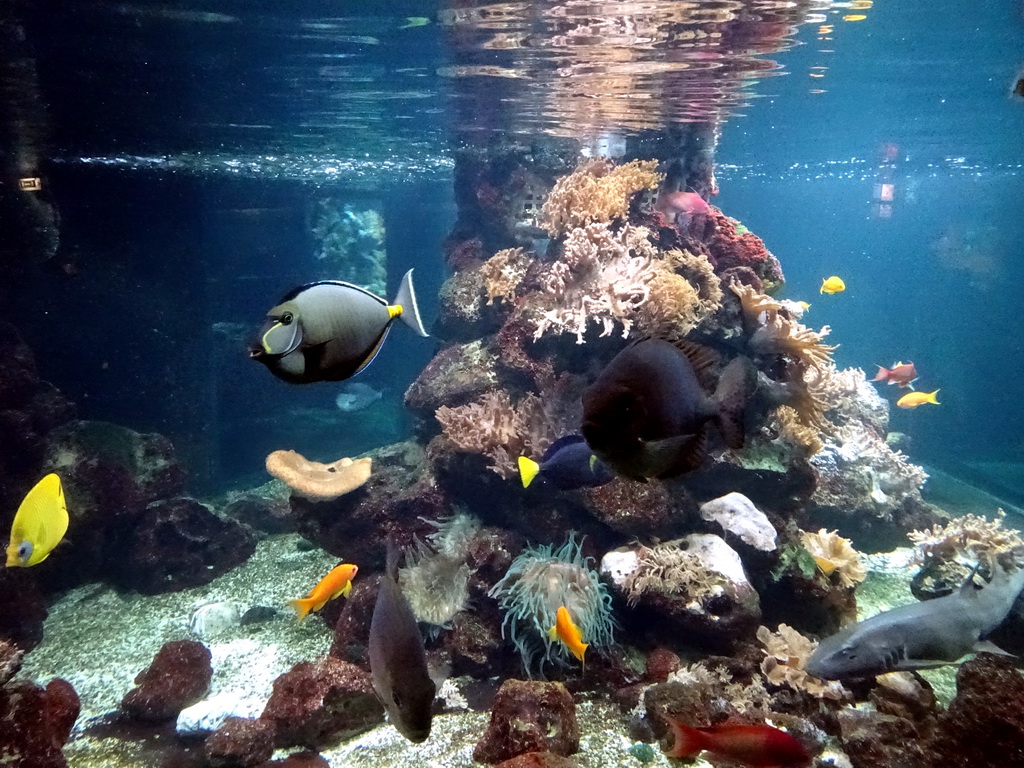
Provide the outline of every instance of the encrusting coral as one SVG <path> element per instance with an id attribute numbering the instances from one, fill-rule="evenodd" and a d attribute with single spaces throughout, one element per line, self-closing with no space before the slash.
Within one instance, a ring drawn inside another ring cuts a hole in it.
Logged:
<path id="1" fill-rule="evenodd" d="M 277 450 L 268 455 L 265 462 L 266 469 L 270 474 L 290 487 L 294 495 L 317 501 L 326 501 L 335 499 L 364 485 L 370 477 L 372 466 L 372 458 L 366 457 L 354 460 L 346 457 L 329 464 L 325 464 L 308 460 L 293 450 Z"/>
<path id="2" fill-rule="evenodd" d="M 635 161 L 617 166 L 607 159 L 599 158 L 582 163 L 573 173 L 559 179 L 549 194 L 542 208 L 541 224 L 553 238 L 596 222 L 609 222 L 627 217 L 631 197 L 642 190 L 658 188 L 664 177 L 656 171 L 657 161 Z"/>
<path id="3" fill-rule="evenodd" d="M 838 535 L 836 531 L 828 531 L 822 527 L 817 533 L 801 532 L 801 541 L 804 547 L 813 558 L 819 569 L 829 578 L 834 573 L 842 586 L 849 588 L 863 581 L 867 575 L 867 571 L 857 552 L 852 546 L 850 541 Z"/>
<path id="4" fill-rule="evenodd" d="M 972 559 L 990 561 L 1001 555 L 1009 553 L 1019 561 L 1024 555 L 1024 540 L 1018 531 L 1004 528 L 1005 511 L 999 508 L 994 519 L 969 514 L 952 519 L 944 526 L 934 525 L 931 529 L 911 531 L 908 536 L 915 546 L 919 560 L 923 561 L 929 557 L 947 561 L 964 555 Z"/>
<path id="5" fill-rule="evenodd" d="M 487 298 L 487 304 L 491 306 L 496 298 L 510 304 L 514 299 L 516 289 L 526 273 L 531 260 L 524 253 L 522 248 L 500 250 L 478 268 Z"/>
<path id="6" fill-rule="evenodd" d="M 849 697 L 849 693 L 838 681 L 826 681 L 810 676 L 804 669 L 807 660 L 818 644 L 785 624 L 779 624 L 777 632 L 772 632 L 763 625 L 757 631 L 757 638 L 765 648 L 765 658 L 761 661 L 760 669 L 769 683 L 776 686 L 787 686 L 795 690 L 805 692 L 815 697 L 839 700 Z"/>
<path id="7" fill-rule="evenodd" d="M 513 642 L 520 654 L 526 671 L 530 674 L 537 659 L 542 672 L 545 663 L 565 661 L 570 653 L 561 644 L 549 639 L 548 630 L 555 625 L 558 607 L 565 606 L 580 629 L 583 640 L 593 649 L 612 645 L 615 624 L 611 611 L 612 598 L 596 572 L 589 565 L 589 558 L 582 557 L 580 544 L 571 533 L 565 544 L 556 549 L 551 545 L 526 548 L 512 563 L 503 578 L 488 593 L 497 600 L 504 615 L 501 634 Z"/>

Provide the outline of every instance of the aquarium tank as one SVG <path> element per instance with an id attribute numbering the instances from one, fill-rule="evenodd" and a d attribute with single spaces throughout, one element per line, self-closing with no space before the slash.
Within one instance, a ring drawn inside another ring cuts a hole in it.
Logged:
<path id="1" fill-rule="evenodd" d="M 5 0 L 0 9 L 0 528 L 8 538 L 0 578 L 0 764 L 20 768 L 425 768 L 629 768 L 678 765 L 754 768 L 1024 768 L 1024 357 L 1024 3 L 885 0 Z"/>

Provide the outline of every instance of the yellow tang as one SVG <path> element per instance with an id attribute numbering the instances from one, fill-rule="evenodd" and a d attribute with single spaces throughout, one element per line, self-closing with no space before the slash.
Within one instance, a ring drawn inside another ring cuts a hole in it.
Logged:
<path id="1" fill-rule="evenodd" d="M 899 399 L 896 403 L 897 406 L 905 409 L 914 408 L 926 403 L 938 405 L 940 404 L 936 397 L 939 389 L 929 393 L 921 392 L 910 392 Z"/>
<path id="2" fill-rule="evenodd" d="M 69 522 L 64 493 L 59 476 L 52 472 L 39 481 L 28 493 L 22 502 L 13 521 L 8 549 L 6 567 L 32 566 L 44 561 L 65 535 Z"/>
<path id="3" fill-rule="evenodd" d="M 824 294 L 833 294 L 845 291 L 846 286 L 843 280 L 839 277 L 834 275 L 823 280 L 819 293 Z"/>

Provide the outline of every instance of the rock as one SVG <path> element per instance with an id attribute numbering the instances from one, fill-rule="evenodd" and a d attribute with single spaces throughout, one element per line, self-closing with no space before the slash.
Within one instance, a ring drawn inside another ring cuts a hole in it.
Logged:
<path id="1" fill-rule="evenodd" d="M 593 516 L 619 533 L 647 539 L 654 534 L 664 538 L 682 533 L 686 517 L 684 510 L 688 507 L 695 511 L 696 505 L 691 498 L 674 498 L 664 483 L 640 483 L 620 478 L 599 487 L 586 489 L 581 493 L 585 499 L 587 509 Z M 677 505 L 682 506 L 682 510 L 677 510 Z"/>
<path id="2" fill-rule="evenodd" d="M 4 640 L 0 640 L 0 687 L 6 684 L 20 668 L 22 658 L 25 653 L 12 643 Z"/>
<path id="3" fill-rule="evenodd" d="M 260 719 L 273 723 L 276 728 L 276 743 L 278 747 L 302 746 L 317 749 L 351 737 L 384 721 L 384 710 L 373 691 L 369 674 L 354 665 L 329 656 L 316 662 L 302 662 L 277 678 L 273 685 L 273 691 Z"/>
<path id="4" fill-rule="evenodd" d="M 379 583 L 379 578 L 365 579 L 361 577 L 353 583 L 351 593 L 346 600 L 334 625 L 333 641 L 328 655 L 342 661 L 368 668 L 369 662 L 367 646 L 369 627 L 376 600 Z"/>
<path id="5" fill-rule="evenodd" d="M 474 749 L 473 759 L 479 762 L 497 763 L 531 752 L 550 752 L 564 756 L 575 753 L 579 747 L 579 732 L 573 698 L 561 683 L 554 682 L 506 680 L 496 695 L 488 728 Z"/>
<path id="6" fill-rule="evenodd" d="M 236 692 L 223 692 L 182 709 L 178 715 L 175 730 L 180 737 L 200 737 L 216 731 L 229 717 L 250 718 L 258 717 L 265 706 L 265 701 L 261 698 L 245 698 Z"/>
<path id="7" fill-rule="evenodd" d="M 578 763 L 569 758 L 549 752 L 529 752 L 499 763 L 495 768 L 578 768 Z"/>
<path id="8" fill-rule="evenodd" d="M 33 569 L 21 568 L 0 568 L 0 640 L 6 640 L 24 651 L 29 651 L 40 643 L 43 637 L 43 626 L 48 613 L 44 598 L 38 586 Z"/>
<path id="9" fill-rule="evenodd" d="M 680 657 L 674 652 L 667 648 L 659 646 L 648 653 L 645 662 L 645 673 L 644 677 L 647 682 L 654 683 L 665 682 L 671 674 L 679 670 L 682 665 Z"/>
<path id="10" fill-rule="evenodd" d="M 223 515 L 236 520 L 264 533 L 271 534 L 292 532 L 294 528 L 289 501 L 290 490 L 276 479 L 258 488 L 236 494 L 222 509 Z"/>
<path id="11" fill-rule="evenodd" d="M 247 560 L 255 550 L 255 537 L 249 528 L 233 520 L 220 518 L 197 501 L 185 497 L 157 502 L 148 506 L 125 541 L 117 580 L 124 587 L 134 589 L 144 594 L 156 594 L 205 584 Z"/>
<path id="12" fill-rule="evenodd" d="M 777 547 L 777 532 L 765 514 L 760 510 L 743 494 L 733 492 L 700 505 L 700 515 L 704 520 L 718 523 L 726 532 L 734 535 L 747 544 L 762 551 L 774 551 Z"/>
<path id="13" fill-rule="evenodd" d="M 290 755 L 282 760 L 276 760 L 266 764 L 267 768 L 273 767 L 274 768 L 331 768 L 330 763 L 324 758 L 315 752 L 309 751 L 302 751 Z"/>
<path id="14" fill-rule="evenodd" d="M 64 768 L 67 764 L 62 752 L 62 748 L 79 713 L 79 699 L 70 683 L 60 679 L 53 679 L 45 689 L 31 682 L 22 680 L 11 682 L 0 689 L 0 764 L 38 768 Z"/>
<path id="15" fill-rule="evenodd" d="M 211 652 L 199 641 L 183 640 L 165 643 L 156 654 L 149 667 L 135 678 L 136 687 L 127 693 L 121 703 L 122 710 L 129 716 L 141 721 L 161 721 L 176 718 L 183 709 L 199 701 L 208 690 L 212 677 Z"/>
<path id="16" fill-rule="evenodd" d="M 274 750 L 274 725 L 268 721 L 257 719 L 234 717 L 228 717 L 222 726 L 205 741 L 204 749 L 209 765 L 215 768 L 246 768 L 257 765 L 271 758 Z"/>

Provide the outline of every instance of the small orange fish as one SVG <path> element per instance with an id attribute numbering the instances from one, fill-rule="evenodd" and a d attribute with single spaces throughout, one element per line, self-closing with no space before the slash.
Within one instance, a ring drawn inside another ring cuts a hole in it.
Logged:
<path id="1" fill-rule="evenodd" d="M 911 409 L 927 403 L 938 405 L 940 404 L 936 397 L 939 390 L 938 389 L 930 393 L 913 391 L 900 398 L 896 403 L 899 408 Z"/>
<path id="2" fill-rule="evenodd" d="M 878 365 L 878 372 L 872 381 L 885 381 L 890 385 L 896 384 L 901 388 L 907 388 L 914 389 L 913 383 L 918 377 L 916 368 L 912 362 L 905 363 L 898 362 L 890 369 Z"/>
<path id="3" fill-rule="evenodd" d="M 552 642 L 560 640 L 575 657 L 585 664 L 584 654 L 589 644 L 582 642 L 582 634 L 580 629 L 572 620 L 567 608 L 563 605 L 558 608 L 556 616 L 556 623 L 548 631 L 549 638 Z"/>
<path id="4" fill-rule="evenodd" d="M 690 727 L 667 715 L 662 715 L 672 731 L 673 744 L 664 754 L 672 758 L 692 757 L 705 750 L 715 755 L 737 761 L 751 768 L 792 767 L 808 765 L 812 757 L 804 746 L 788 733 L 765 724 L 749 725 L 730 723 L 703 728 Z"/>
<path id="5" fill-rule="evenodd" d="M 310 611 L 320 610 L 327 602 L 340 596 L 346 597 L 350 594 L 352 586 L 352 579 L 356 576 L 358 569 L 357 565 L 344 563 L 334 568 L 311 590 L 306 598 L 289 601 L 290 605 L 296 610 L 300 621 L 304 619 Z"/>

